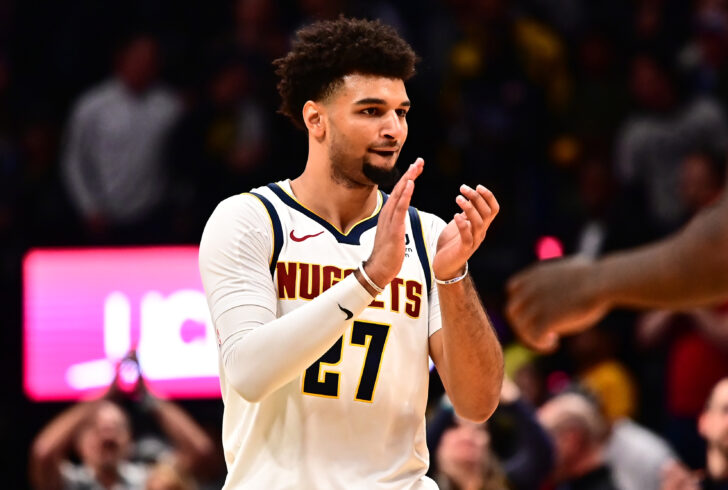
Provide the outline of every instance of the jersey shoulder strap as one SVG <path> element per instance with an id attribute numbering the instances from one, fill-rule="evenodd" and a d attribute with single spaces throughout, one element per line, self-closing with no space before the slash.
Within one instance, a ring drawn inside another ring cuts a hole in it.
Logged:
<path id="1" fill-rule="evenodd" d="M 261 193 L 251 191 L 250 194 L 257 198 L 264 206 L 268 214 L 273 232 L 273 252 L 270 261 L 270 271 L 272 276 L 274 275 L 279 256 L 283 245 L 283 240 L 284 240 L 281 221 L 275 208 L 268 198 L 264 197 Z"/>
<path id="2" fill-rule="evenodd" d="M 416 208 L 410 206 L 408 211 L 409 215 L 412 234 L 415 248 L 423 270 L 425 278 L 428 295 L 429 297 L 432 281 L 431 266 L 424 237 L 424 233 L 419 213 Z"/>

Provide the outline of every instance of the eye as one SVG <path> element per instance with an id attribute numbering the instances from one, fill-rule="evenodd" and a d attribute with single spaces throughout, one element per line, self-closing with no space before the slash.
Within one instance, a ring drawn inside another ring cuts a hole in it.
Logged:
<path id="1" fill-rule="evenodd" d="M 399 109 L 397 110 L 396 111 L 397 115 L 402 118 L 406 117 L 408 111 L 404 109 Z"/>
<path id="2" fill-rule="evenodd" d="M 377 108 L 373 107 L 369 107 L 362 110 L 361 113 L 369 116 L 373 116 L 378 115 L 379 112 Z"/>

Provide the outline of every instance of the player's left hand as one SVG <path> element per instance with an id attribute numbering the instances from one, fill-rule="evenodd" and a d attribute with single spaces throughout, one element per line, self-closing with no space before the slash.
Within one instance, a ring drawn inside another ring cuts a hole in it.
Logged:
<path id="1" fill-rule="evenodd" d="M 462 275 L 466 262 L 478 248 L 486 236 L 487 230 L 500 209 L 498 202 L 491 191 L 479 184 L 475 190 L 465 184 L 460 187 L 461 195 L 457 195 L 456 202 L 463 211 L 456 214 L 440 235 L 438 240 L 437 251 L 433 260 L 433 271 L 436 278 L 445 280 Z"/>

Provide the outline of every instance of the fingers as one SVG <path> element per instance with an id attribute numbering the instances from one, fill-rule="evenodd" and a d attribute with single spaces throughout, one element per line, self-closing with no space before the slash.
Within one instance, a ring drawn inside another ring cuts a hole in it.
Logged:
<path id="1" fill-rule="evenodd" d="M 423 158 L 418 158 L 414 163 L 410 165 L 395 186 L 392 191 L 385 206 L 380 214 L 380 221 L 392 219 L 396 209 L 400 207 L 398 202 L 404 197 L 407 199 L 407 205 L 405 208 L 409 207 L 409 201 L 411 198 L 414 180 L 422 173 L 424 162 Z M 409 193 L 409 197 L 403 195 L 408 186 L 408 182 L 412 185 Z"/>
<path id="2" fill-rule="evenodd" d="M 482 217 L 471 201 L 460 195 L 456 197 L 456 202 L 461 209 L 462 209 L 465 216 L 471 225 L 470 230 L 475 235 L 470 241 L 483 239 L 485 235 L 484 221 Z"/>
<path id="3" fill-rule="evenodd" d="M 473 227 L 471 223 L 466 216 L 462 213 L 454 214 L 454 220 L 458 228 L 459 233 L 462 244 L 467 248 L 471 248 L 474 242 L 473 233 Z M 458 201 L 462 200 L 465 201 L 460 195 Z"/>
<path id="4" fill-rule="evenodd" d="M 474 235 L 474 240 L 479 243 L 485 236 L 487 229 L 499 211 L 500 207 L 492 192 L 483 186 L 479 184 L 475 190 L 465 184 L 460 187 L 462 195 L 456 198 L 456 202 L 464 212 L 467 219 L 471 222 Z"/>

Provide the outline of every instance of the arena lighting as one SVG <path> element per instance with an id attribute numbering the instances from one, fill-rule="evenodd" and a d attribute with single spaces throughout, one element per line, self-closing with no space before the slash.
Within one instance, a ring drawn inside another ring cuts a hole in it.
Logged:
<path id="1" fill-rule="evenodd" d="M 194 246 L 58 249 L 34 249 L 23 260 L 24 362 L 24 385 L 27 396 L 34 400 L 71 400 L 81 398 L 104 389 L 112 381 L 118 364 L 130 349 L 137 348 L 140 369 L 150 389 L 160 395 L 175 398 L 203 398 L 220 396 L 216 340 L 199 276 L 197 262 L 198 248 Z M 136 379 L 133 367 L 122 366 L 120 373 L 121 383 L 130 384 Z"/>
<path id="2" fill-rule="evenodd" d="M 539 238 L 536 242 L 535 248 L 536 254 L 539 260 L 544 260 L 561 257 L 563 256 L 563 244 L 558 238 L 551 236 L 544 236 Z"/>

